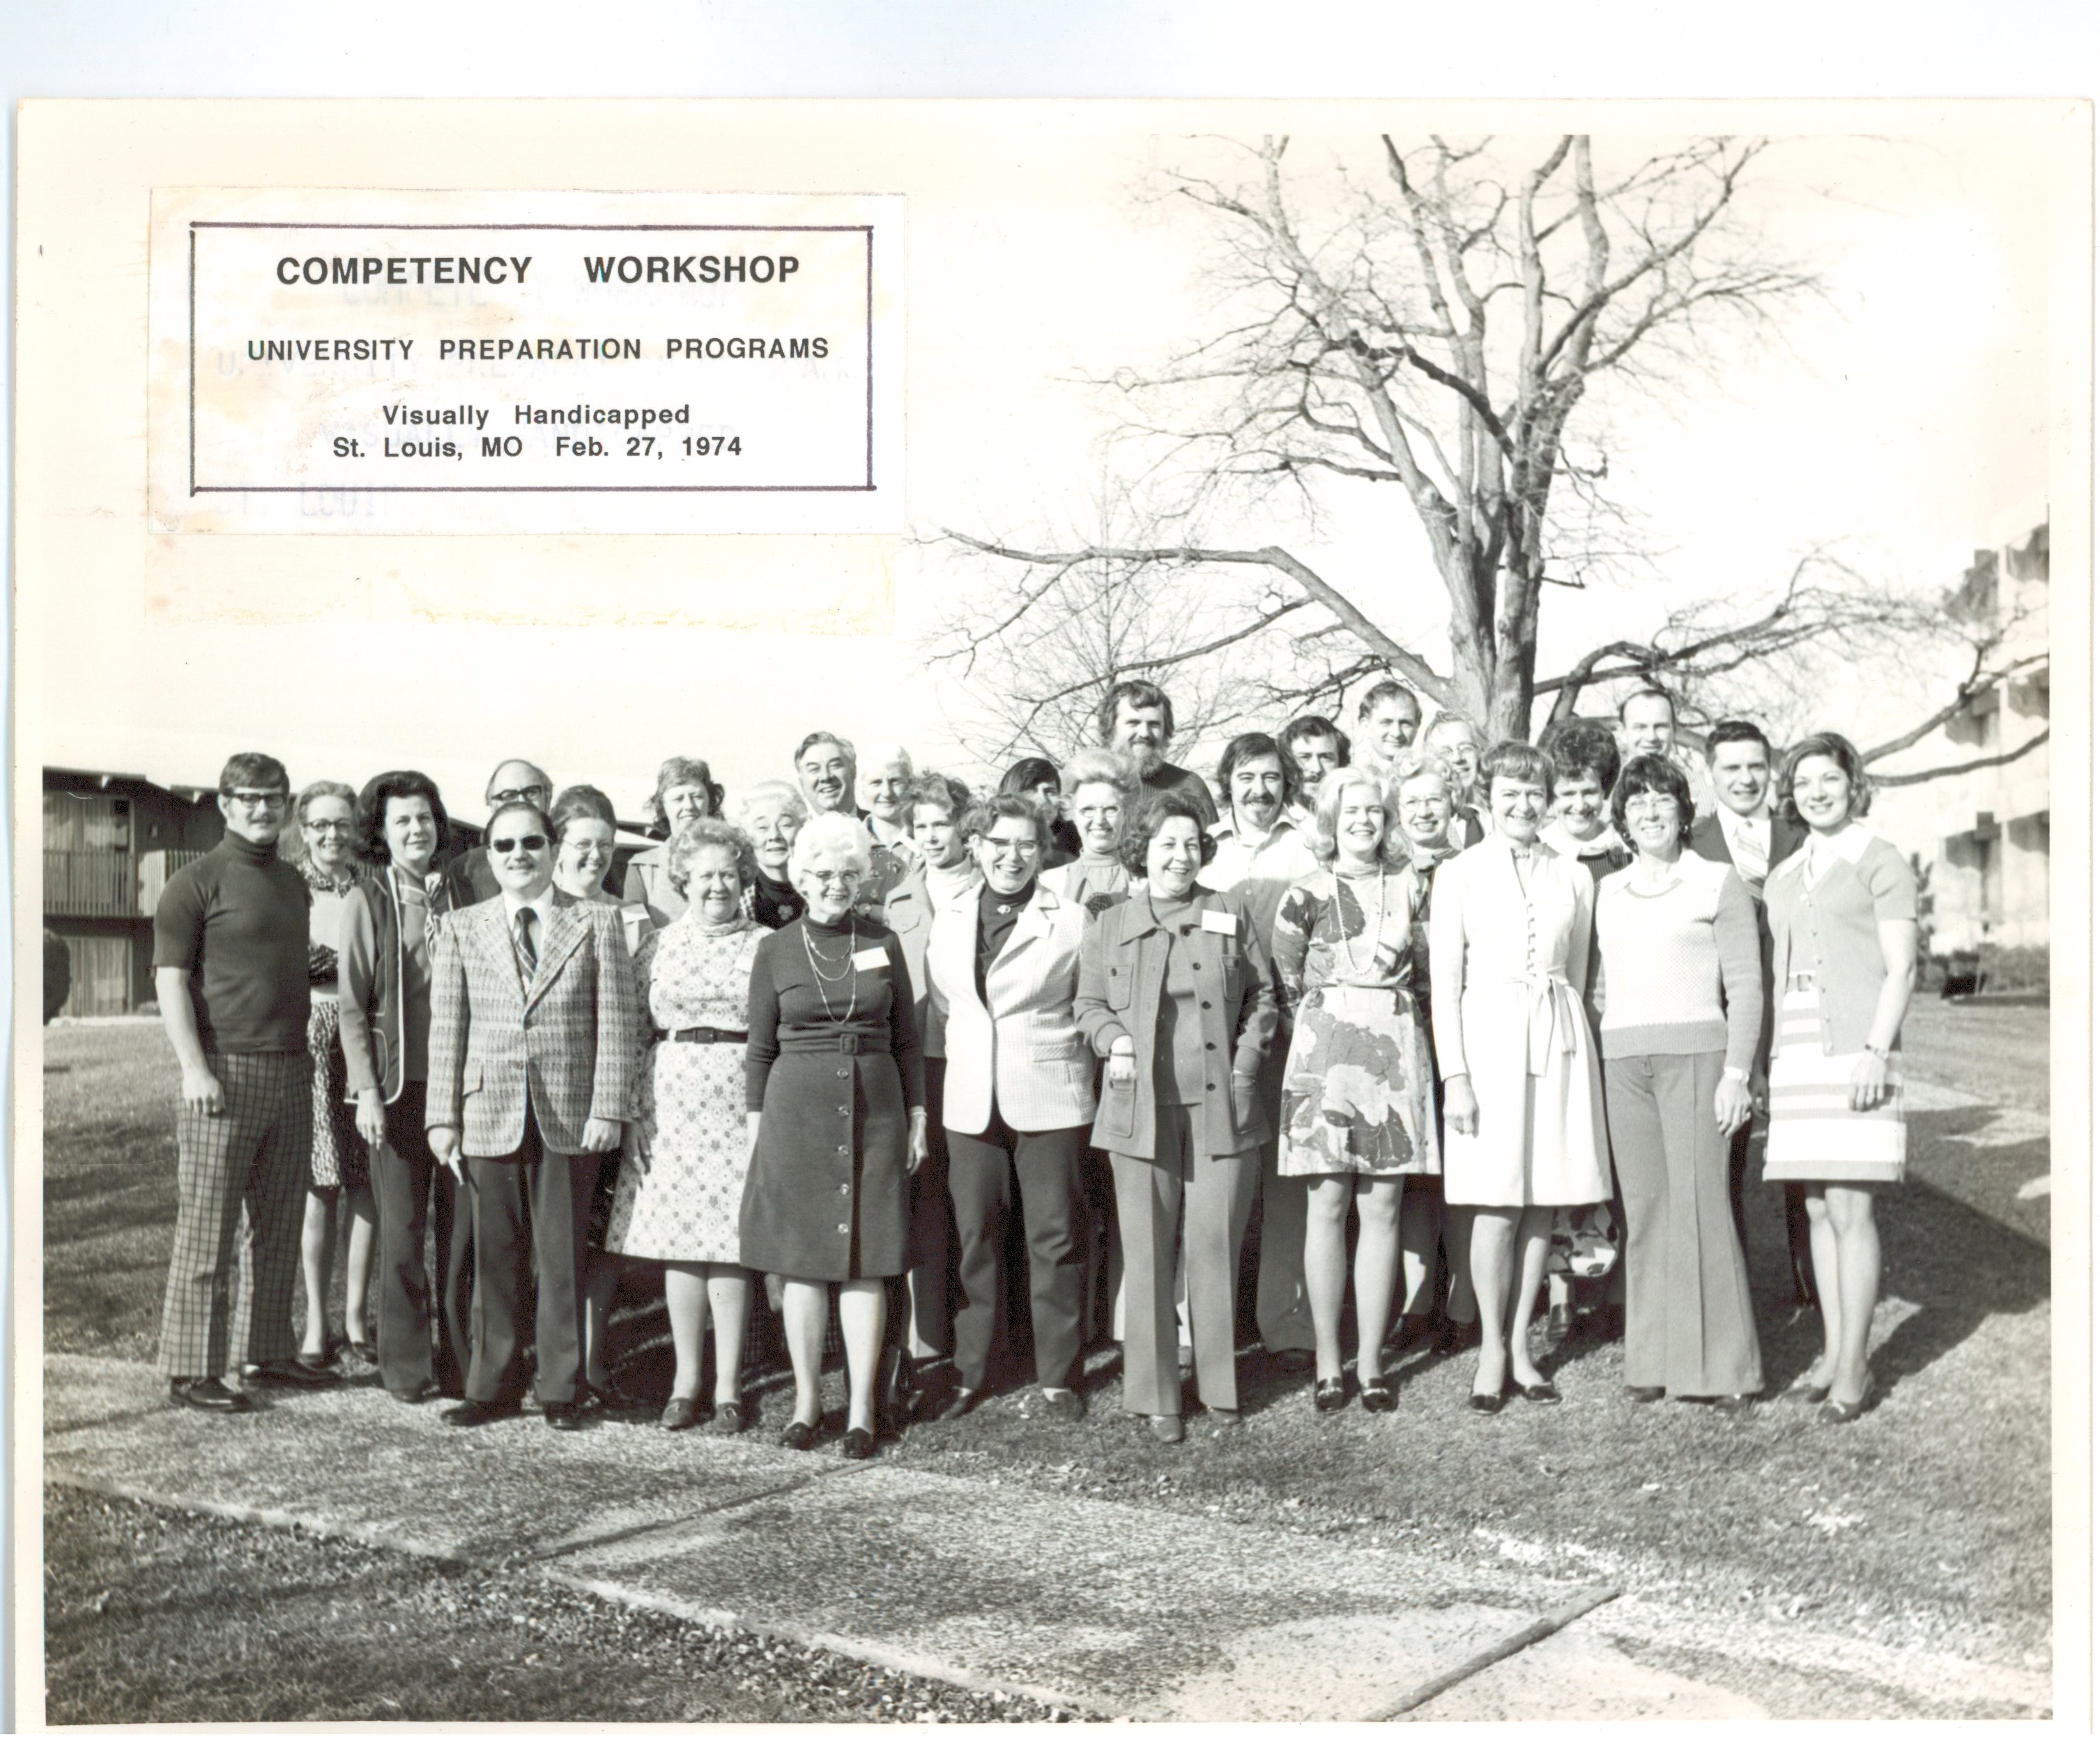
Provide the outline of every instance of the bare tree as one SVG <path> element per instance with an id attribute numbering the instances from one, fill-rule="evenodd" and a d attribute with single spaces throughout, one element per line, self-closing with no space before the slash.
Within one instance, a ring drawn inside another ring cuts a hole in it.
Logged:
<path id="1" fill-rule="evenodd" d="M 1549 585 L 1582 589 L 1590 548 L 1581 528 L 1611 515 L 1605 458 L 1571 443 L 1577 412 L 1601 382 L 1648 389 L 1683 372 L 1716 320 L 1757 320 L 1813 285 L 1807 273 L 1771 258 L 1738 210 L 1759 141 L 1698 140 L 1599 173 L 1589 138 L 1569 134 L 1524 157 L 1487 143 L 1382 143 L 1383 192 L 1340 180 L 1336 217 L 1314 218 L 1303 187 L 1286 177 L 1287 139 L 1264 139 L 1237 179 L 1176 174 L 1169 187 L 1211 218 L 1224 326 L 1154 373 L 1118 379 L 1149 485 L 1147 508 L 1163 534 L 1138 542 L 1041 547 L 968 533 L 951 533 L 962 547 L 1054 575 L 1087 562 L 1110 563 L 1137 582 L 1195 571 L 1255 572 L 1317 610 L 1317 624 L 1293 644 L 1299 694 L 1332 691 L 1374 668 L 1389 669 L 1499 734 L 1529 733 L 1542 599 Z M 1207 524 L 1281 505 L 1317 521 L 1327 489 L 1341 485 L 1391 487 L 1440 582 L 1452 672 L 1434 668 L 1405 624 L 1428 612 L 1396 540 L 1386 582 L 1353 595 L 1282 542 L 1236 543 L 1202 535 Z M 1267 633 L 1277 610 L 1273 589 L 1243 596 L 1229 644 Z M 1572 705 L 1602 655 L 1551 685 Z M 1022 580 L 1014 602 L 1021 620 L 1054 589 Z M 1652 672 L 1670 668 L 1667 647 L 1652 648 Z"/>

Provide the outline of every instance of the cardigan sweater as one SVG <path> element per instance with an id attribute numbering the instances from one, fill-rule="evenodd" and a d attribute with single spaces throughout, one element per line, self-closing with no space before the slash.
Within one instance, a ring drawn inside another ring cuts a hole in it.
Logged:
<path id="1" fill-rule="evenodd" d="M 1824 1054 L 1849 1054 L 1864 1047 L 1887 971 L 1878 937 L 1881 922 L 1917 919 L 1918 888 L 1916 875 L 1894 846 L 1855 822 L 1827 843 L 1809 842 L 1773 870 L 1766 884 L 1766 906 L 1774 937 L 1775 998 L 1784 999 L 1790 977 L 1814 976 Z M 1807 882 L 1807 866 L 1811 848 L 1826 855 L 1829 866 L 1812 886 Z"/>
<path id="2" fill-rule="evenodd" d="M 1603 981 L 1593 988 L 1593 1000 L 1602 1005 L 1601 1047 L 1605 1059 L 1651 1055 L 1692 1055 L 1726 1049 L 1726 1065 L 1748 1073 L 1754 1060 L 1762 1018 L 1763 995 L 1756 911 L 1747 889 L 1734 870 L 1685 851 L 1661 883 L 1647 881 L 1638 862 L 1604 877 L 1596 888 L 1595 933 Z"/>

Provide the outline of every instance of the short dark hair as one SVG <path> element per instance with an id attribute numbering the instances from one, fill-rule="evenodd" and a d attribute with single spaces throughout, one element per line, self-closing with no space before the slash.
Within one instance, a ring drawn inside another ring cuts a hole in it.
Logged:
<path id="1" fill-rule="evenodd" d="M 1331 719 L 1319 714 L 1305 714 L 1289 722 L 1277 735 L 1278 744 L 1288 757 L 1295 758 L 1297 743 L 1323 737 L 1332 738 L 1338 747 L 1337 766 L 1348 766 L 1350 762 L 1350 742 L 1348 737 Z"/>
<path id="2" fill-rule="evenodd" d="M 1099 739 L 1104 746 L 1112 743 L 1117 711 L 1126 700 L 1135 708 L 1158 708 L 1162 714 L 1162 740 L 1171 740 L 1176 729 L 1172 703 L 1165 691 L 1154 683 L 1140 678 L 1117 681 L 1107 690 L 1097 710 L 1096 721 Z"/>
<path id="3" fill-rule="evenodd" d="M 442 855 L 449 840 L 449 820 L 436 783 L 420 771 L 401 769 L 382 773 L 367 782 L 357 799 L 356 822 L 361 853 L 368 862 L 382 864 L 391 862 L 390 850 L 384 834 L 388 805 L 391 800 L 421 797 L 427 802 L 433 818 L 436 835 L 435 855 Z"/>
<path id="4" fill-rule="evenodd" d="M 830 730 L 820 730 L 811 732 L 804 738 L 794 751 L 790 764 L 799 769 L 802 758 L 810 747 L 822 743 L 830 743 L 842 751 L 849 765 L 858 769 L 857 752 L 850 741 Z"/>
<path id="5" fill-rule="evenodd" d="M 1550 799 L 1556 790 L 1554 761 L 1545 752 L 1530 743 L 1508 738 L 1495 744 L 1482 758 L 1480 771 L 1480 784 L 1490 787 L 1495 777 L 1540 783 Z"/>
<path id="6" fill-rule="evenodd" d="M 1251 732 L 1236 736 L 1226 747 L 1217 767 L 1217 781 L 1229 805 L 1231 776 L 1239 766 L 1251 760 L 1273 756 L 1278 762 L 1283 781 L 1283 801 L 1286 806 L 1296 803 L 1304 788 L 1303 775 L 1294 758 L 1285 752 L 1276 738 L 1264 733 Z"/>
<path id="7" fill-rule="evenodd" d="M 1677 707 L 1675 699 L 1665 690 L 1652 684 L 1648 684 L 1636 688 L 1621 700 L 1617 710 L 1617 716 L 1621 725 L 1625 722 L 1626 709 L 1634 701 L 1645 698 L 1661 698 L 1670 708 L 1673 726 L 1677 720 Z"/>
<path id="8" fill-rule="evenodd" d="M 1612 821 L 1622 840 L 1632 840 L 1626 822 L 1626 809 L 1631 797 L 1642 793 L 1665 793 L 1676 801 L 1679 814 L 1678 842 L 1683 845 L 1689 843 L 1695 808 L 1688 779 L 1674 762 L 1655 755 L 1641 755 L 1627 763 L 1612 792 Z"/>
<path id="9" fill-rule="evenodd" d="M 966 815 L 973 800 L 969 788 L 961 781 L 931 769 L 917 774 L 910 785 L 906 802 L 907 818 L 921 805 L 944 809 L 953 819 Z"/>
<path id="10" fill-rule="evenodd" d="M 1003 795 L 1026 794 L 1043 782 L 1060 783 L 1061 775 L 1058 767 L 1048 759 L 1039 756 L 1025 756 L 1007 769 L 998 786 L 998 793 Z"/>
<path id="11" fill-rule="evenodd" d="M 1843 735 L 1833 731 L 1819 731 L 1805 737 L 1788 750 L 1779 779 L 1780 817 L 1795 825 L 1806 826 L 1792 795 L 1794 780 L 1800 764 L 1810 757 L 1827 757 L 1834 760 L 1846 776 L 1851 789 L 1847 820 L 1862 818 L 1871 805 L 1872 784 L 1858 751 Z"/>
<path id="12" fill-rule="evenodd" d="M 1420 696 L 1404 682 L 1393 679 L 1387 679 L 1376 684 L 1364 694 L 1359 703 L 1358 714 L 1360 721 L 1366 720 L 1378 704 L 1388 699 L 1404 697 L 1414 704 L 1418 723 L 1424 712 Z"/>
<path id="13" fill-rule="evenodd" d="M 1620 774 L 1621 756 L 1616 737 L 1609 727 L 1592 719 L 1573 718 L 1554 728 L 1543 744 L 1551 756 L 1558 778 L 1573 778 L 1588 772 L 1595 774 L 1601 789 L 1608 795 Z"/>
<path id="14" fill-rule="evenodd" d="M 1040 851 L 1047 853 L 1051 845 L 1051 821 L 1043 808 L 1031 799 L 1017 793 L 1001 791 L 986 796 L 972 807 L 962 821 L 960 831 L 965 840 L 972 842 L 987 833 L 1002 818 L 1022 818 L 1027 820 L 1035 830 Z"/>
<path id="15" fill-rule="evenodd" d="M 1176 818 L 1189 819 L 1194 824 L 1198 840 L 1200 864 L 1207 865 L 1215 854 L 1216 842 L 1206 827 L 1204 815 L 1193 801 L 1176 790 L 1153 793 L 1127 822 L 1119 849 L 1123 865 L 1134 877 L 1145 876 L 1149 843 L 1167 821 Z"/>
<path id="16" fill-rule="evenodd" d="M 235 790 L 243 788 L 265 791 L 280 790 L 289 797 L 292 790 L 287 770 L 281 760 L 260 752 L 241 752 L 232 755 L 223 766 L 218 783 L 218 794 L 229 796 Z"/>
<path id="17" fill-rule="evenodd" d="M 547 834 L 551 840 L 554 835 L 553 827 L 547 812 L 536 804 L 521 799 L 504 803 L 491 814 L 482 835 L 485 842 L 501 819 L 511 813 L 519 812 L 529 814 L 537 822 L 542 831 Z"/>
<path id="18" fill-rule="evenodd" d="M 1729 719 L 1716 722 L 1709 732 L 1706 747 L 1706 756 L 1710 765 L 1718 747 L 1731 743 L 1754 741 L 1764 749 L 1769 761 L 1771 753 L 1771 745 L 1766 734 L 1758 725 L 1747 720 Z"/>
<path id="19" fill-rule="evenodd" d="M 598 819 L 616 828 L 617 822 L 612 803 L 601 790 L 585 783 L 567 787 L 555 797 L 547 816 L 552 835 L 558 842 L 568 824 L 580 818 Z"/>

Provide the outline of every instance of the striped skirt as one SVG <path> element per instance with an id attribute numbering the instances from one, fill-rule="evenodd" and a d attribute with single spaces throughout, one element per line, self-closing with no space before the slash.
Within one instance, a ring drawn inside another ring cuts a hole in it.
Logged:
<path id="1" fill-rule="evenodd" d="M 1771 1118 L 1763 1176 L 1766 1183 L 1888 1184 L 1903 1180 L 1906 1149 L 1899 1054 L 1892 1054 L 1887 1068 L 1890 1094 L 1877 1109 L 1862 1112 L 1850 1108 L 1851 1076 L 1864 1051 L 1829 1056 L 1822 1048 L 1819 999 L 1813 988 L 1787 990 L 1780 1003 L 1769 1076 Z"/>

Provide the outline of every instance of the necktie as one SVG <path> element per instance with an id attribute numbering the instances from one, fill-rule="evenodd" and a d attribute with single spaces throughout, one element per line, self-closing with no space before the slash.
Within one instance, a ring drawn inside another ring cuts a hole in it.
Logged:
<path id="1" fill-rule="evenodd" d="M 1769 854 L 1764 826 L 1761 822 L 1740 821 L 1734 829 L 1737 866 L 1753 891 L 1761 888 L 1769 870 Z"/>
<path id="2" fill-rule="evenodd" d="M 521 907 L 516 913 L 515 919 L 518 954 L 525 975 L 528 980 L 536 970 L 538 956 L 533 933 L 535 913 L 530 907 Z"/>

